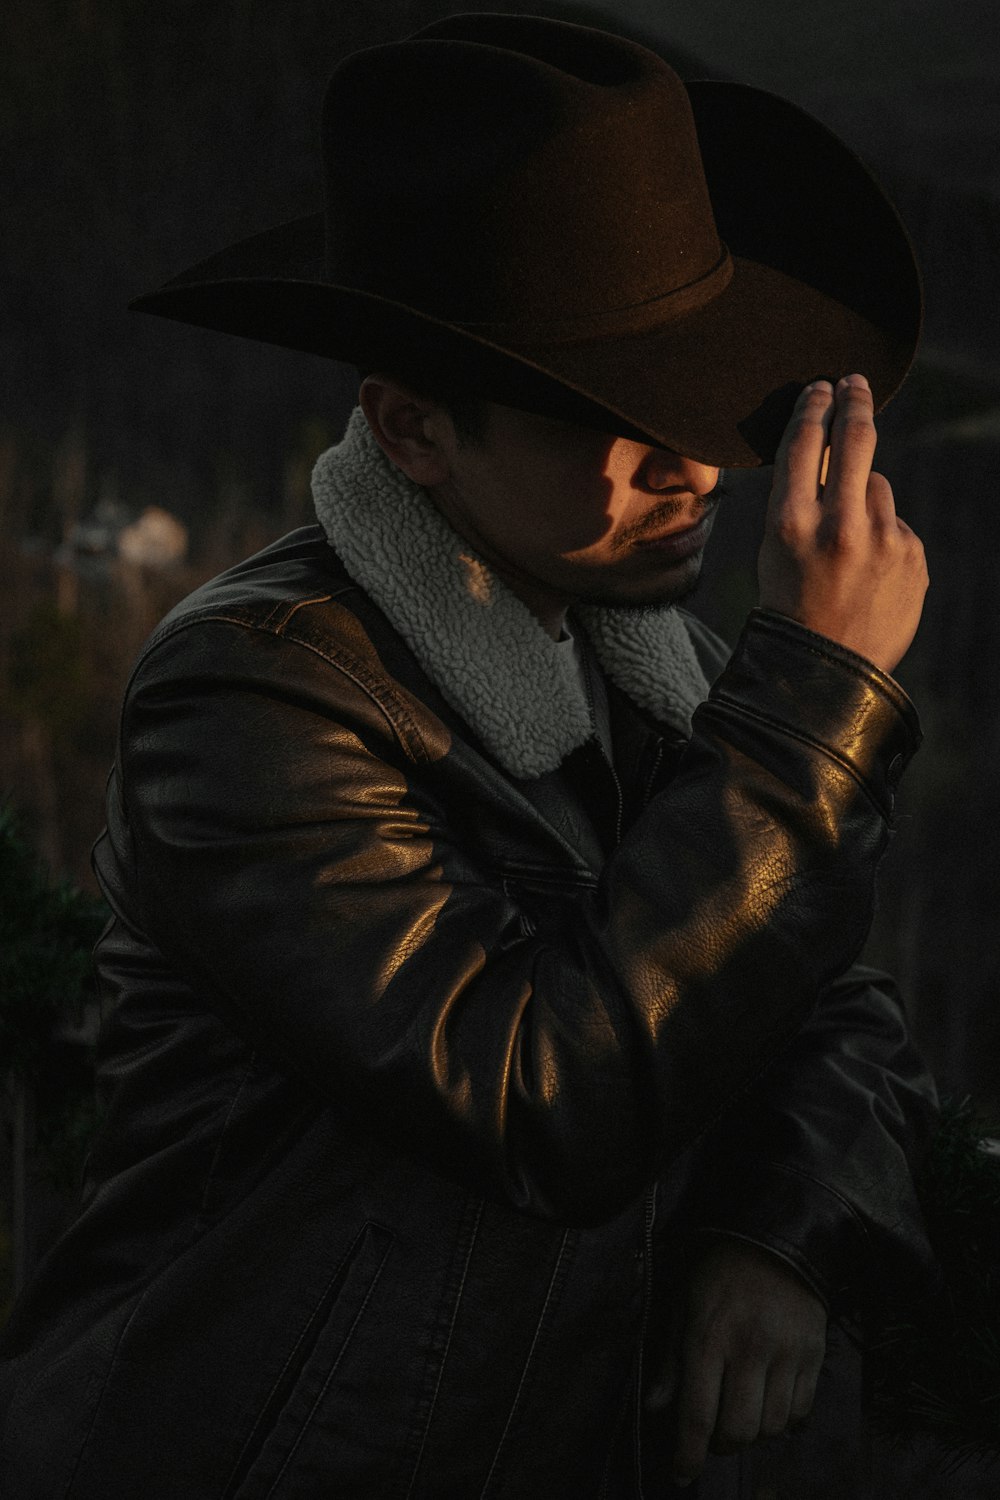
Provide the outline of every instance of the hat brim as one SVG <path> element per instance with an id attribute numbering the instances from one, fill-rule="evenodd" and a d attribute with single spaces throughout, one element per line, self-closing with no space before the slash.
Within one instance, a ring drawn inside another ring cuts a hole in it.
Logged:
<path id="1" fill-rule="evenodd" d="M 798 391 L 810 380 L 862 371 L 870 381 L 878 411 L 896 394 L 914 358 L 923 314 L 919 276 L 909 239 L 892 206 L 865 167 L 835 135 L 795 105 L 750 86 L 714 81 L 687 84 L 719 232 L 733 256 L 733 277 L 725 290 L 705 307 L 660 326 L 583 339 L 549 340 L 528 334 L 500 342 L 401 303 L 325 279 L 325 226 L 321 213 L 266 230 L 200 262 L 159 290 L 136 299 L 130 306 L 184 322 L 370 367 L 401 365 L 501 402 L 653 442 L 705 463 L 745 468 L 771 462 Z"/>

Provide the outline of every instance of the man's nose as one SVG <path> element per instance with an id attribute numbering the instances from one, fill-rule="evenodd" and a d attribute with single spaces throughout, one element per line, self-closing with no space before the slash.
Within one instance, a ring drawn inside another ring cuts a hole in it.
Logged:
<path id="1" fill-rule="evenodd" d="M 719 479 L 720 471 L 719 467 L 707 465 L 667 449 L 652 449 L 643 467 L 643 476 L 648 486 L 652 489 L 663 492 L 681 490 L 703 496 L 715 489 Z"/>

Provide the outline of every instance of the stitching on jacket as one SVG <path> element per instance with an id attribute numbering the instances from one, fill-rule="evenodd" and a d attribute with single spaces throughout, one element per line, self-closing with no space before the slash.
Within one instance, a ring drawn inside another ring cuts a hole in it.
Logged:
<path id="1" fill-rule="evenodd" d="M 170 1265 L 176 1264 L 177 1260 L 202 1238 L 202 1230 L 197 1222 L 176 1253 L 171 1255 L 169 1262 L 160 1262 L 152 1269 L 115 1341 L 108 1364 L 95 1401 L 91 1418 L 81 1444 L 64 1493 L 64 1500 L 71 1496 L 76 1477 L 84 1458 L 105 1400 L 106 1394 L 117 1364 L 120 1351 L 132 1325 L 158 1281 L 160 1274 Z"/>
<path id="2" fill-rule="evenodd" d="M 331 602 L 333 596 L 328 592 L 324 594 L 292 601 L 283 601 L 276 605 L 260 623 L 265 628 L 272 630 L 280 636 L 298 611 L 311 605 Z"/>
<path id="3" fill-rule="evenodd" d="M 450 1350 L 456 1324 L 471 1264 L 472 1257 L 478 1238 L 485 1200 L 479 1199 L 468 1250 L 466 1254 L 459 1286 L 454 1302 L 446 1342 L 417 1457 L 406 1494 L 406 1500 L 410 1500 L 418 1478 L 431 1427 Z"/>
<path id="4" fill-rule="evenodd" d="M 708 1236 L 720 1235 L 729 1239 L 734 1239 L 757 1248 L 766 1248 L 777 1257 L 786 1261 L 803 1279 L 821 1302 L 828 1314 L 831 1309 L 831 1291 L 835 1296 L 838 1289 L 833 1286 L 828 1292 L 823 1279 L 816 1277 L 814 1268 L 804 1255 L 800 1245 L 786 1239 L 777 1232 L 770 1232 L 768 1240 L 763 1241 L 747 1233 L 729 1229 L 721 1230 L 707 1224 L 695 1232 Z"/>
<path id="5" fill-rule="evenodd" d="M 335 1375 L 358 1326 L 366 1311 L 388 1256 L 392 1241 L 391 1237 L 384 1249 L 361 1304 L 320 1389 L 315 1398 L 296 1438 L 267 1491 L 264 1500 L 272 1496 L 294 1457 Z M 355 1244 L 359 1242 L 365 1233 L 363 1229 Z"/>
<path id="6" fill-rule="evenodd" d="M 253 1460 L 244 1474 L 240 1472 L 247 1454 L 253 1446 L 259 1429 L 275 1392 L 280 1386 L 286 1374 L 296 1363 L 298 1352 L 337 1281 L 356 1257 L 368 1226 L 366 1222 L 336 1265 L 277 1375 L 258 1411 L 257 1416 L 237 1457 L 222 1493 L 225 1500 L 234 1493 L 233 1487 L 238 1481 L 241 1486 L 253 1465 Z M 362 1304 L 341 1346 L 340 1352 L 317 1399 L 321 1397 L 340 1360 L 352 1336 L 358 1320 L 365 1309 L 390 1247 L 388 1243 Z M 308 1423 L 307 1419 L 295 1443 L 284 1461 L 274 1482 L 276 1484 L 297 1446 Z M 274 1484 L 268 1492 L 273 1493 Z"/>
<path id="7" fill-rule="evenodd" d="M 331 653 L 296 634 L 280 634 L 260 621 L 249 620 L 236 615 L 214 610 L 187 617 L 155 639 L 137 664 L 126 690 L 124 702 L 128 703 L 134 679 L 155 650 L 179 633 L 197 624 L 220 623 L 263 634 L 272 639 L 294 644 L 323 660 L 354 682 L 381 711 L 394 735 L 415 760 L 429 760 L 420 731 L 403 703 L 385 684 L 368 673 L 356 659 Z M 316 603 L 312 600 L 302 603 Z"/>
<path id="8" fill-rule="evenodd" d="M 801 644 L 811 654 L 848 670 L 903 715 L 912 709 L 912 704 L 903 690 L 890 676 L 864 657 L 843 645 L 836 651 L 831 651 L 829 639 L 794 621 L 791 629 L 785 628 L 784 621 L 775 618 L 767 612 L 756 610 L 754 613 L 756 624 L 787 640 Z M 800 632 L 810 639 L 802 641 Z"/>
<path id="9" fill-rule="evenodd" d="M 765 1156 L 761 1161 L 762 1166 L 799 1179 L 810 1186 L 820 1188 L 846 1212 L 848 1221 L 861 1237 L 862 1245 L 859 1253 L 869 1257 L 874 1254 L 869 1227 L 852 1203 L 834 1186 L 790 1163 L 784 1163 Z M 807 1282 L 829 1311 L 831 1294 L 836 1292 L 836 1286 L 829 1286 L 826 1276 L 817 1273 L 812 1263 L 805 1255 L 800 1244 L 787 1238 L 775 1229 L 769 1227 L 767 1246 L 777 1253 L 782 1253 Z M 700 1233 L 721 1234 L 756 1245 L 762 1243 L 751 1234 L 728 1228 L 720 1229 L 709 1222 L 700 1226 Z"/>
<path id="10" fill-rule="evenodd" d="M 642 1316 L 636 1363 L 635 1398 L 635 1417 L 633 1437 L 637 1500 L 645 1500 L 645 1489 L 643 1479 L 642 1438 L 642 1395 L 649 1320 L 652 1305 L 654 1270 L 654 1246 L 653 1237 L 656 1214 L 657 1182 L 654 1180 L 646 1195 L 644 1203 L 644 1219 L 643 1268 L 644 1276 Z"/>
<path id="11" fill-rule="evenodd" d="M 870 781 L 846 759 L 823 742 L 792 726 L 780 718 L 748 707 L 741 700 L 731 697 L 723 691 L 714 690 L 712 699 L 701 708 L 700 713 L 710 712 L 713 706 L 729 710 L 737 716 L 757 721 L 821 752 L 827 759 L 841 767 L 857 784 L 883 819 L 891 825 L 891 810 L 875 791 Z"/>
<path id="12" fill-rule="evenodd" d="M 799 1178 L 813 1186 L 820 1187 L 847 1211 L 866 1241 L 870 1240 L 869 1228 L 852 1203 L 837 1188 L 790 1162 L 782 1162 L 769 1157 L 764 1157 L 763 1164 L 791 1176 Z"/>
<path id="13" fill-rule="evenodd" d="M 429 761 L 430 757 L 426 750 L 418 727 L 400 698 L 369 672 L 356 658 L 342 654 L 332 654 L 313 642 L 296 635 L 280 637 L 310 651 L 352 680 L 382 711 L 398 739 L 403 742 L 401 728 L 405 729 L 407 739 L 416 743 L 408 747 L 414 759 Z"/>
<path id="14" fill-rule="evenodd" d="M 94 1405 L 93 1413 L 84 1438 L 79 1451 L 63 1497 L 70 1497 L 76 1477 L 91 1439 L 118 1357 L 120 1349 L 132 1324 L 152 1289 L 157 1278 L 155 1272 L 144 1287 L 117 1338 L 101 1387 Z"/>
<path id="15" fill-rule="evenodd" d="M 135 680 L 149 658 L 162 645 L 192 625 L 218 619 L 250 629 L 259 628 L 261 622 L 249 614 L 241 614 L 237 612 L 222 612 L 218 605 L 204 605 L 173 619 L 169 614 L 152 633 L 144 644 L 132 667 L 124 689 L 119 717 L 119 736 L 124 712 Z M 357 585 L 349 580 L 327 595 L 328 602 L 334 602 L 343 595 L 358 592 Z M 276 612 L 273 608 L 265 618 L 269 618 Z"/>
<path id="16" fill-rule="evenodd" d="M 611 1477 L 611 1467 L 616 1454 L 616 1450 L 623 1428 L 627 1424 L 634 1383 L 633 1379 L 634 1361 L 623 1387 L 616 1417 L 609 1427 L 611 1437 L 602 1472 L 602 1486 L 597 1500 L 608 1500 L 608 1489 Z"/>
<path id="17" fill-rule="evenodd" d="M 206 1177 L 196 1223 L 196 1233 L 200 1233 L 205 1226 L 208 1199 L 221 1155 L 226 1135 L 240 1099 L 254 1068 L 256 1060 L 256 1051 L 252 1050 L 246 1067 L 233 1094 L 232 1099 L 221 1128 L 215 1150 Z"/>
<path id="18" fill-rule="evenodd" d="M 264 620 L 270 619 L 279 610 L 299 601 L 281 601 L 260 618 L 255 610 L 230 609 L 221 604 L 209 603 L 193 606 L 194 594 L 186 601 L 194 607 L 179 614 L 180 604 L 156 627 L 144 644 L 131 673 L 128 686 L 148 655 L 163 643 L 193 624 L 220 618 L 250 628 L 258 628 Z M 335 602 L 343 596 L 360 592 L 358 586 L 348 578 L 338 587 L 325 593 L 325 602 Z M 317 602 L 311 596 L 302 602 Z"/>
<path id="19" fill-rule="evenodd" d="M 534 885 L 545 886 L 547 895 L 550 891 L 559 891 L 576 896 L 582 891 L 596 891 L 599 887 L 599 879 L 588 870 L 578 870 L 570 871 L 552 863 L 533 865 L 510 862 L 500 866 L 491 867 L 494 877 L 500 881 L 508 895 L 516 901 L 520 892 L 508 888 L 512 885 L 530 888 Z"/>
<path id="20" fill-rule="evenodd" d="M 572 1231 L 568 1229 L 564 1232 L 543 1305 L 514 1399 L 479 1500 L 487 1500 L 490 1489 L 508 1438 L 521 1404 L 521 1399 L 534 1363 L 534 1356 L 546 1323 L 549 1307 L 560 1279 Z"/>

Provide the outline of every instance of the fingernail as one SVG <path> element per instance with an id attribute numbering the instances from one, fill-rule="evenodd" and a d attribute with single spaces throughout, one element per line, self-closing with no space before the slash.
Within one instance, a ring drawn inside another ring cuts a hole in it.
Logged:
<path id="1" fill-rule="evenodd" d="M 870 389 L 869 383 L 867 379 L 863 374 L 857 373 L 853 373 L 842 378 L 839 384 L 844 387 L 853 386 L 868 389 Z"/>

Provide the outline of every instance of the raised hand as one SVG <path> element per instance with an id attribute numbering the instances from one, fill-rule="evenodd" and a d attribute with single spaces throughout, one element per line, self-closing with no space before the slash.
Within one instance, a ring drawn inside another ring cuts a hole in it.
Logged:
<path id="1" fill-rule="evenodd" d="M 802 391 L 779 447 L 758 569 L 761 607 L 777 611 L 861 655 L 890 673 L 910 646 L 921 616 L 928 577 L 922 542 L 897 515 L 890 483 L 871 468 L 877 440 L 870 389 L 864 375 L 852 374 L 839 381 L 835 389 L 827 381 L 816 381 Z"/>

